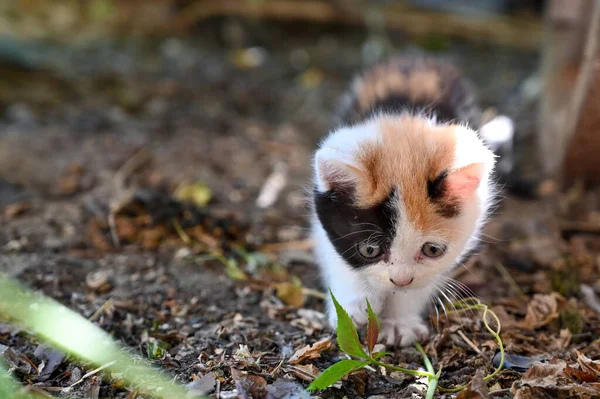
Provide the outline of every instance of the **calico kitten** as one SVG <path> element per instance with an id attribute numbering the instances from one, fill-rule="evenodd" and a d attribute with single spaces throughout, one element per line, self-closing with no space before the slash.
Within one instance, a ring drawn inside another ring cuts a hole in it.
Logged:
<path id="1" fill-rule="evenodd" d="M 396 58 L 367 70 L 357 78 L 343 104 L 342 123 L 325 138 L 314 156 L 314 183 L 312 233 L 316 244 L 315 253 L 325 283 L 358 325 L 364 325 L 367 319 L 365 297 L 382 321 L 380 341 L 387 344 L 411 345 L 428 335 L 428 329 L 422 318 L 422 312 L 444 282 L 444 277 L 474 245 L 493 198 L 491 184 L 495 156 L 476 131 L 483 133 L 499 142 L 512 137 L 512 123 L 506 118 L 500 116 L 481 127 L 482 114 L 475 104 L 470 85 L 451 65 L 428 59 Z M 336 325 L 336 314 L 329 299 L 328 311 L 331 327 Z"/>

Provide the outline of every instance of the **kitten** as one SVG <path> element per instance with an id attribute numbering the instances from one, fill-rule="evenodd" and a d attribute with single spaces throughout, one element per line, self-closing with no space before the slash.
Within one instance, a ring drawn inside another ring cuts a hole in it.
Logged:
<path id="1" fill-rule="evenodd" d="M 316 244 L 315 253 L 325 283 L 359 326 L 367 322 L 366 297 L 381 320 L 380 343 L 407 346 L 427 337 L 428 329 L 421 315 L 444 281 L 444 277 L 474 246 L 492 200 L 491 178 L 496 158 L 473 127 L 502 143 L 512 136 L 512 123 L 506 117 L 499 117 L 480 127 L 482 114 L 475 104 L 470 84 L 450 65 L 427 59 L 396 58 L 365 71 L 355 82 L 343 105 L 342 124 L 330 133 L 321 144 L 314 157 L 314 182 L 312 232 Z M 335 328 L 337 322 L 333 303 L 328 300 L 328 315 L 331 326 Z"/>

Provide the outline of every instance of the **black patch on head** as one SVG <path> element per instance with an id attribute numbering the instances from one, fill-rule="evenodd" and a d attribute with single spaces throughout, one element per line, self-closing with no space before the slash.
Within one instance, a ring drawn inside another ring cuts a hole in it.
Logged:
<path id="1" fill-rule="evenodd" d="M 436 205 L 436 213 L 441 216 L 447 218 L 453 218 L 459 215 L 461 211 L 461 204 L 459 199 L 455 197 L 451 197 L 448 195 L 447 184 L 447 179 L 448 173 L 446 170 L 441 173 L 433 180 L 427 182 L 427 190 L 429 199 Z"/>
<path id="2" fill-rule="evenodd" d="M 336 189 L 321 193 L 315 190 L 314 195 L 314 201 L 316 213 L 322 225 L 338 254 L 353 268 L 361 268 L 389 258 L 390 247 L 395 234 L 394 224 L 398 216 L 396 209 L 392 204 L 393 192 L 381 204 L 368 208 L 359 208 L 354 205 L 354 193 L 351 187 L 336 187 Z M 380 245 L 381 251 L 379 256 L 371 259 L 363 257 L 358 251 L 358 244 L 367 241 Z"/>
<path id="3" fill-rule="evenodd" d="M 434 180 L 427 182 L 428 195 L 431 200 L 437 200 L 441 198 L 445 195 L 446 191 L 446 180 L 445 180 L 448 175 L 448 171 L 444 171 L 438 175 Z"/>

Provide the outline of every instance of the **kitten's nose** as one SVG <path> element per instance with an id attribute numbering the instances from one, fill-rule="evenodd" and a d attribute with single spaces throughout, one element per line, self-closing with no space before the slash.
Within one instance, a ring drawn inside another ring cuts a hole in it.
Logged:
<path id="1" fill-rule="evenodd" d="M 407 286 L 407 285 L 411 284 L 414 279 L 414 277 L 404 277 L 393 280 L 395 279 L 390 278 L 390 281 L 395 285 L 399 287 Z"/>

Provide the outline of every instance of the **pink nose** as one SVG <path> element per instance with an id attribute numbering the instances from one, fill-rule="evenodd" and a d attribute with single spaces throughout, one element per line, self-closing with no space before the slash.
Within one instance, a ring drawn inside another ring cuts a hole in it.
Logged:
<path id="1" fill-rule="evenodd" d="M 406 278 L 402 278 L 394 280 L 395 279 L 390 278 L 390 281 L 395 285 L 401 287 L 411 284 L 414 279 L 414 277 L 404 277 Z"/>

